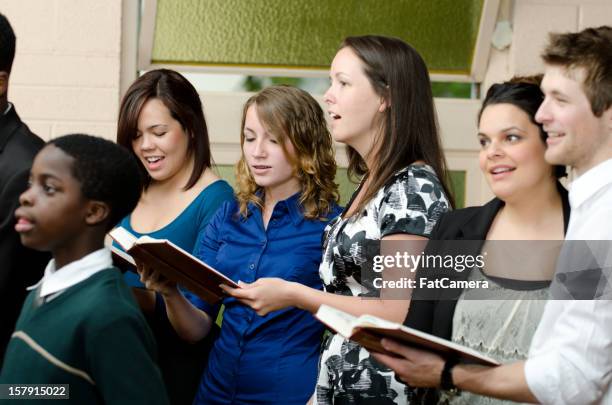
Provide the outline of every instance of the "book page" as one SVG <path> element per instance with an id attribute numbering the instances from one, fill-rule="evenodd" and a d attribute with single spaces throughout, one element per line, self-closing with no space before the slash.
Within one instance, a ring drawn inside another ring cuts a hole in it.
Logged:
<path id="1" fill-rule="evenodd" d="M 465 361 L 488 365 L 500 365 L 494 359 L 487 357 L 472 349 L 427 333 L 414 329 L 370 315 L 364 315 L 357 318 L 341 310 L 322 304 L 315 317 L 347 339 L 351 339 L 367 349 L 385 353 L 393 356 L 397 355 L 384 349 L 380 342 L 384 338 L 391 338 L 408 345 L 435 352 L 446 358 L 457 357 Z"/>
<path id="2" fill-rule="evenodd" d="M 343 311 L 337 310 L 337 309 L 327 305 L 321 305 L 315 315 L 315 317 L 328 326 L 339 333 L 339 334 L 348 339 L 352 334 L 353 325 L 357 318 Z"/>
<path id="3" fill-rule="evenodd" d="M 114 246 L 110 246 L 109 248 L 111 251 L 112 255 L 116 255 L 117 256 L 122 260 L 126 262 L 135 267 L 137 266 L 135 261 L 132 256 L 131 256 L 123 251 Z"/>
<path id="4" fill-rule="evenodd" d="M 109 236 L 113 239 L 126 251 L 130 249 L 136 242 L 137 238 L 123 227 L 118 227 L 109 232 Z"/>
<path id="5" fill-rule="evenodd" d="M 356 326 L 364 327 L 369 326 L 388 329 L 400 329 L 400 325 L 396 323 L 370 315 L 361 315 L 358 319 Z"/>

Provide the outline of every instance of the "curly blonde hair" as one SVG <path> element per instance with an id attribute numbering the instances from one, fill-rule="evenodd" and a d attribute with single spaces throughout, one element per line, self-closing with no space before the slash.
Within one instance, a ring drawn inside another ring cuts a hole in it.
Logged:
<path id="1" fill-rule="evenodd" d="M 315 99 L 306 91 L 290 86 L 278 85 L 266 88 L 251 97 L 245 104 L 243 109 L 240 139 L 241 149 L 245 141 L 244 129 L 247 111 L 251 106 L 255 106 L 259 119 L 270 133 L 274 134 L 294 170 L 294 176 L 298 179 L 301 186 L 300 202 L 304 217 L 310 219 L 323 218 L 331 211 L 333 203 L 337 203 L 339 199 L 338 186 L 334 181 L 336 166 L 332 137 L 327 127 L 323 111 Z M 243 150 L 235 169 L 239 210 L 242 216 L 248 215 L 248 204 L 253 203 L 263 209 L 263 196 L 250 171 Z M 286 142 L 293 144 L 295 153 L 292 157 L 287 153 Z"/>

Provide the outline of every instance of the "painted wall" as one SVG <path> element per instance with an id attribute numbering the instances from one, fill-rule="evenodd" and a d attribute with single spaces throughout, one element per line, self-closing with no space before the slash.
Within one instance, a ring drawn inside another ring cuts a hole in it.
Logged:
<path id="1" fill-rule="evenodd" d="M 502 0 L 498 21 L 507 20 L 511 21 L 513 30 L 511 46 L 501 51 L 495 49 L 491 55 L 487 72 L 482 88 L 483 92 L 493 83 L 506 79 L 515 75 L 526 75 L 539 73 L 543 70 L 543 65 L 539 56 L 548 39 L 548 32 L 559 32 L 578 31 L 588 27 L 595 27 L 603 25 L 612 25 L 612 0 Z"/>
<path id="2" fill-rule="evenodd" d="M 19 114 L 33 131 L 45 139 L 72 132 L 86 132 L 114 139 L 119 99 L 121 54 L 121 34 L 122 0 L 0 0 L 0 10 L 9 20 L 17 36 L 17 51 L 10 79 L 9 100 L 14 103 Z"/>

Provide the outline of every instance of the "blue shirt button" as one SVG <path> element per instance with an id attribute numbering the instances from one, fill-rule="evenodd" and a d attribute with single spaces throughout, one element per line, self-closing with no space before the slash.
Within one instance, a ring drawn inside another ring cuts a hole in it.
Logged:
<path id="1" fill-rule="evenodd" d="M 253 270 L 255 266 L 254 265 L 252 262 L 249 266 L 250 269 Z"/>

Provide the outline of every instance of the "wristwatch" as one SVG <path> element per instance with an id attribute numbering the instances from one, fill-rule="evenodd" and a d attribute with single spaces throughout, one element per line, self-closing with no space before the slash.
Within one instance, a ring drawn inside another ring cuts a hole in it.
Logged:
<path id="1" fill-rule="evenodd" d="M 452 370 L 454 366 L 458 364 L 458 360 L 455 358 L 449 358 L 445 363 L 441 375 L 440 384 L 440 388 L 447 391 L 451 391 L 452 393 L 457 394 L 460 392 L 455 386 L 452 379 Z"/>

